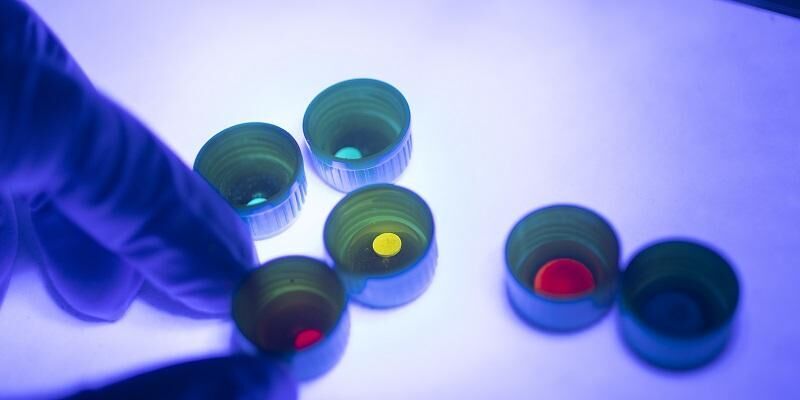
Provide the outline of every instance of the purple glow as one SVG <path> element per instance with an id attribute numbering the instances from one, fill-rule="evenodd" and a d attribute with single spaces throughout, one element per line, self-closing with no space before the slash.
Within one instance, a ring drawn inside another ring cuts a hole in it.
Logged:
<path id="1" fill-rule="evenodd" d="M 684 398 L 798 398 L 796 382 L 800 324 L 786 313 L 800 308 L 796 290 L 800 275 L 796 262 L 800 229 L 800 21 L 723 0 L 603 3 L 595 2 L 468 2 L 451 0 L 407 2 L 253 2 L 247 4 L 147 1 L 122 2 L 31 0 L 96 83 L 149 124 L 188 164 L 211 134 L 238 122 L 260 120 L 283 126 L 302 144 L 301 119 L 310 99 L 330 84 L 357 76 L 389 81 L 403 91 L 411 107 L 415 155 L 397 183 L 422 194 L 435 214 L 440 255 L 435 279 L 426 294 L 409 306 L 383 313 L 351 306 L 352 334 L 342 360 L 330 373 L 301 387 L 301 399 L 409 399 L 530 399 L 532 387 L 541 398 L 677 399 Z M 502 245 L 515 220 L 530 210 L 555 202 L 579 203 L 601 211 L 615 226 L 623 244 L 623 264 L 639 247 L 660 237 L 677 235 L 701 238 L 720 247 L 738 268 L 743 292 L 738 327 L 727 352 L 713 364 L 694 373 L 672 374 L 650 369 L 629 353 L 618 336 L 616 312 L 586 331 L 564 337 L 533 330 L 516 318 L 503 293 Z M 29 251 L 22 251 L 0 310 L 0 397 L 59 391 L 106 382 L 139 370 L 185 358 L 229 352 L 230 321 L 194 319 L 166 311 L 139 297 L 120 321 L 110 324 L 79 321 L 52 302 Z M 287 231 L 257 245 L 261 260 L 294 253 L 323 257 L 322 222 L 342 195 L 326 186 L 307 165 L 309 193 L 305 211 Z"/>

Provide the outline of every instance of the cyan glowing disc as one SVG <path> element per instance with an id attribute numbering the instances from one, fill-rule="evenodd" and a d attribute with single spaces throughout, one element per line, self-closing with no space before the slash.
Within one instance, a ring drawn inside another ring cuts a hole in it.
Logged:
<path id="1" fill-rule="evenodd" d="M 363 157 L 361 151 L 354 147 L 347 146 L 341 148 L 335 153 L 335 157 L 343 159 L 354 160 L 360 159 Z"/>

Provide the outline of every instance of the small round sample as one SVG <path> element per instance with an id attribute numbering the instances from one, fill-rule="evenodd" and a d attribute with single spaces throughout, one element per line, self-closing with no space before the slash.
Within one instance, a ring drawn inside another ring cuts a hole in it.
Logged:
<path id="1" fill-rule="evenodd" d="M 307 187 L 302 156 L 299 146 L 289 133 L 274 125 L 263 123 L 243 123 L 226 129 L 212 137 L 200 150 L 194 164 L 194 169 L 210 183 L 228 202 L 248 225 L 254 239 L 259 240 L 275 235 L 288 227 L 298 215 L 305 199 Z"/>
<path id="2" fill-rule="evenodd" d="M 546 263 L 535 273 L 533 289 L 536 293 L 545 296 L 567 299 L 581 297 L 590 293 L 595 287 L 594 278 L 589 268 L 579 261 L 569 258 L 557 258 Z"/>
<path id="3" fill-rule="evenodd" d="M 599 215 L 585 208 L 571 205 L 556 205 L 539 209 L 527 215 L 516 224 L 507 238 L 505 252 L 507 277 L 506 281 L 509 299 L 516 312 L 527 322 L 542 329 L 554 331 L 571 331 L 589 326 L 607 313 L 613 303 L 618 283 L 619 267 L 619 243 L 611 226 Z"/>
<path id="4" fill-rule="evenodd" d="M 360 150 L 354 147 L 345 146 L 339 149 L 335 154 L 336 158 L 352 160 L 357 160 L 362 158 L 363 156 Z"/>
<path id="5" fill-rule="evenodd" d="M 309 105 L 304 115 L 303 130 L 316 169 L 323 180 L 335 189 L 346 192 L 368 184 L 392 182 L 403 172 L 409 162 L 411 151 L 410 109 L 403 95 L 394 87 L 384 82 L 372 79 L 354 79 L 338 83 L 326 89 L 316 96 Z"/>
<path id="6" fill-rule="evenodd" d="M 396 234 L 388 232 L 389 233 L 382 233 L 376 236 L 372 243 L 373 251 L 378 255 L 386 258 L 396 256 L 402 248 L 402 239 Z"/>
<path id="7" fill-rule="evenodd" d="M 352 298 L 362 304 L 373 307 L 393 307 L 409 302 L 421 295 L 430 284 L 435 270 L 437 253 L 432 213 L 423 199 L 410 190 L 390 184 L 375 184 L 360 188 L 348 194 L 334 207 L 326 222 L 324 230 L 324 241 L 326 249 Z"/>
<path id="8" fill-rule="evenodd" d="M 306 380 L 312 379 L 328 371 L 337 363 L 344 351 L 349 330 L 349 322 L 346 291 L 335 271 L 319 260 L 300 256 L 290 256 L 273 260 L 251 272 L 235 293 L 233 303 L 233 317 L 238 330 L 241 345 L 248 352 L 270 356 L 285 361 L 298 379 Z"/>
<path id="9" fill-rule="evenodd" d="M 738 303 L 739 295 L 738 279 L 729 263 L 715 251 L 695 242 L 679 240 L 659 242 L 644 249 L 635 255 L 623 274 L 620 309 L 620 324 L 624 340 L 634 352 L 650 363 L 668 369 L 688 369 L 701 366 L 711 361 L 723 350 L 730 334 L 731 326 Z"/>
<path id="10" fill-rule="evenodd" d="M 295 334 L 294 345 L 295 350 L 301 350 L 306 348 L 312 345 L 321 340 L 323 336 L 321 331 L 314 329 L 304 329 Z"/>

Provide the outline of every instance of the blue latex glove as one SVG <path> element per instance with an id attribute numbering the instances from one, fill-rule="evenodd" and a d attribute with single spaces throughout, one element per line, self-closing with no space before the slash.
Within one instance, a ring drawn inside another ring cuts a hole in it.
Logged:
<path id="1" fill-rule="evenodd" d="M 32 225 L 44 255 L 44 274 L 60 303 L 82 318 L 111 321 L 122 316 L 144 281 L 191 309 L 207 315 L 228 315 L 232 291 L 254 260 L 252 241 L 242 222 L 229 205 L 135 118 L 96 89 L 61 44 L 32 10 L 17 1 L 0 0 L 0 292 L 5 290 L 17 245 L 18 232 L 12 196 L 29 199 Z M 94 394 L 101 397 L 130 397 L 211 398 L 266 397 L 276 367 L 252 358 L 236 356 L 193 362 L 152 372 L 108 387 Z M 288 391 L 279 398 L 294 398 Z"/>
<path id="2" fill-rule="evenodd" d="M 46 257 L 46 275 L 64 302 L 78 314 L 106 321 L 119 318 L 138 291 L 144 279 L 176 300 L 197 311 L 221 315 L 229 312 L 232 289 L 254 261 L 252 239 L 232 208 L 204 181 L 190 169 L 134 117 L 94 88 L 58 40 L 29 8 L 15 1 L 0 1 L 0 26 L 0 190 L 32 199 L 32 222 Z M 8 208 L 6 192 L 2 205 Z M 1 215 L 11 215 L 6 209 Z"/>
<path id="3" fill-rule="evenodd" d="M 120 399 L 238 399 L 297 399 L 296 387 L 283 371 L 273 364 L 265 365 L 255 358 L 243 356 L 233 356 L 189 362 L 146 373 L 105 387 L 98 390 L 82 392 L 68 398 L 69 400 Z"/>

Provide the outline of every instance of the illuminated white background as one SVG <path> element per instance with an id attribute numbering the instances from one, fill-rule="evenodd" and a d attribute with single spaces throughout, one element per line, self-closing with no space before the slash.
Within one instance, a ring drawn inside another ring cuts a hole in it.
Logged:
<path id="1" fill-rule="evenodd" d="M 441 257 L 433 284 L 416 303 L 386 312 L 352 306 L 352 332 L 343 360 L 328 375 L 301 387 L 302 399 L 335 399 L 700 398 L 783 398 L 797 396 L 800 325 L 798 315 L 800 224 L 800 21 L 724 1 L 575 1 L 498 3 L 457 1 L 316 2 L 89 1 L 35 0 L 33 4 L 100 87 L 138 115 L 190 164 L 205 139 L 227 126 L 246 121 L 267 121 L 284 127 L 302 144 L 301 118 L 310 99 L 328 85 L 352 77 L 373 77 L 393 83 L 411 104 L 415 146 L 411 164 L 398 183 L 416 191 L 428 201 L 435 216 Z M 627 351 L 618 336 L 616 310 L 597 325 L 573 335 L 550 335 L 525 326 L 511 311 L 503 290 L 502 245 L 512 224 L 528 211 L 556 201 L 587 205 L 605 215 L 619 231 L 625 261 L 644 244 L 666 236 L 691 236 L 721 248 L 737 267 L 743 287 L 738 329 L 727 353 L 707 368 L 684 374 L 665 373 L 642 364 Z M 228 350 L 229 321 L 194 319 L 166 312 L 145 301 L 136 301 L 123 319 L 113 324 L 83 322 L 62 311 L 49 297 L 37 269 L 23 258 L 17 265 L 0 316 L 0 396 L 48 392 L 102 383 L 150 367 Z M 341 195 L 323 184 L 306 163 L 310 195 L 297 223 L 280 236 L 257 244 L 262 259 L 298 253 L 322 258 L 322 223 Z"/>

